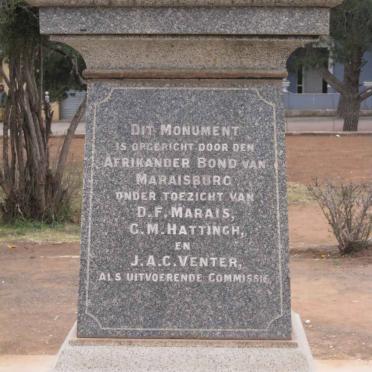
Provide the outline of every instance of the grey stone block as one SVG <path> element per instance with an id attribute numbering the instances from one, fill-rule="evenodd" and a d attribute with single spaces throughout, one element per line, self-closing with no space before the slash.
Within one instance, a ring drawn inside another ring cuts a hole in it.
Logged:
<path id="1" fill-rule="evenodd" d="M 329 8 L 341 4 L 343 0 L 28 0 L 29 3 L 39 7 L 115 7 L 198 7 L 212 6 L 217 7 L 240 6 L 244 7 L 248 6 L 281 7 L 324 7 Z"/>
<path id="2" fill-rule="evenodd" d="M 295 8 L 277 7 L 211 8 L 74 8 L 53 8 L 40 9 L 40 22 L 41 32 L 45 34 L 95 34 L 102 35 L 106 34 L 145 35 L 277 35 L 327 35 L 329 31 L 329 10 L 325 8 L 311 8 L 301 7 Z"/>
<path id="3" fill-rule="evenodd" d="M 56 365 L 52 372 L 172 372 L 289 372 L 313 372 L 313 361 L 299 315 L 293 314 L 293 333 L 291 341 L 233 341 L 163 340 L 126 340 L 104 339 L 82 339 L 76 338 L 76 326 L 74 326 L 64 343 L 58 355 Z"/>
<path id="4" fill-rule="evenodd" d="M 305 45 L 306 41 L 311 41 L 311 39 L 249 38 L 223 38 L 190 36 L 181 38 L 173 37 L 163 37 L 155 39 L 151 37 L 141 37 L 93 36 L 83 35 L 79 36 L 65 35 L 53 36 L 53 40 L 67 44 L 79 51 L 84 58 L 88 69 L 84 74 L 89 77 L 139 78 L 179 77 L 200 78 L 212 78 L 283 77 L 287 76 L 286 63 L 289 55 L 297 48 Z"/>

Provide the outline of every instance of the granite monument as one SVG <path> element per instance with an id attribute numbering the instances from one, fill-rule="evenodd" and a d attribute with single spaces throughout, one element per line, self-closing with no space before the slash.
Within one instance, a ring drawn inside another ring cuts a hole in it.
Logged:
<path id="1" fill-rule="evenodd" d="M 61 350 L 55 371 L 268 371 L 272 370 L 307 371 L 311 369 L 311 360 L 298 316 L 291 317 L 288 259 L 288 240 L 285 159 L 285 126 L 281 93 L 287 58 L 295 49 L 329 32 L 329 8 L 338 4 L 340 0 L 158 0 L 79 0 L 31 0 L 40 8 L 41 31 L 79 50 L 87 64 L 88 91 L 81 254 L 81 267 L 77 329 L 72 331 Z"/>

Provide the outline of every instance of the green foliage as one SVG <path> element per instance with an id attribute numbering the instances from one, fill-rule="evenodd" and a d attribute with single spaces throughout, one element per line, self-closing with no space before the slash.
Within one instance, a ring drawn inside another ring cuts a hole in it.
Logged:
<path id="1" fill-rule="evenodd" d="M 288 62 L 288 70 L 295 71 L 301 66 L 315 68 L 327 66 L 329 55 L 331 55 L 333 61 L 345 64 L 351 64 L 356 62 L 355 59 L 356 52 L 363 55 L 372 45 L 372 0 L 345 0 L 341 5 L 331 10 L 330 38 L 323 38 L 318 42 L 308 44 L 305 48 L 298 49 L 291 57 Z"/>
<path id="2" fill-rule="evenodd" d="M 329 51 L 327 48 L 316 46 L 315 49 L 313 44 L 309 44 L 304 48 L 300 48 L 295 51 L 288 60 L 287 65 L 288 71 L 295 72 L 303 67 L 308 68 L 318 68 L 328 66 L 329 55 Z"/>
<path id="3" fill-rule="evenodd" d="M 49 42 L 44 58 L 44 84 L 45 90 L 49 92 L 51 101 L 57 101 L 65 98 L 65 92 L 70 89 L 79 90 L 84 90 L 84 85 L 77 78 L 75 70 L 74 72 L 75 67 L 72 62 L 74 60 L 76 64 L 77 71 L 80 76 L 85 67 L 85 63 L 81 56 L 74 50 L 68 46 L 55 43 Z"/>
<path id="4" fill-rule="evenodd" d="M 14 53 L 21 51 L 26 48 L 40 44 L 45 38 L 41 37 L 39 31 L 39 22 L 37 9 L 29 6 L 24 1 L 16 0 L 4 0 L 0 7 L 0 47 L 3 54 L 8 57 Z"/>
<path id="5" fill-rule="evenodd" d="M 82 72 L 85 67 L 85 63 L 80 55 L 70 47 L 52 42 L 45 36 L 40 35 L 39 24 L 38 9 L 30 6 L 23 1 L 19 0 L 5 0 L 0 6 L 0 49 L 3 57 L 9 57 L 25 50 L 43 46 L 44 86 L 44 91 L 49 91 L 52 102 L 64 98 L 65 92 L 70 89 L 83 90 L 84 86 L 76 76 Z M 77 72 L 74 67 L 72 60 L 76 61 Z"/>
<path id="6" fill-rule="evenodd" d="M 334 60 L 341 63 L 348 63 L 352 62 L 355 50 L 360 50 L 364 53 L 372 46 L 372 0 L 345 0 L 343 4 L 333 9 L 331 13 L 331 32 L 332 42 L 330 46 L 331 53 Z"/>

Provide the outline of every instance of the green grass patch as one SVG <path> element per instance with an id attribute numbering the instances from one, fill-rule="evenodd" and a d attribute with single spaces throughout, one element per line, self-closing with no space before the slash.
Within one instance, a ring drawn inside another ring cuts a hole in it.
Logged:
<path id="1" fill-rule="evenodd" d="M 80 240 L 80 226 L 77 224 L 55 224 L 49 225 L 36 222 L 20 221 L 12 225 L 0 224 L 0 242 L 25 241 L 30 241 L 39 243 L 44 242 L 62 243 L 77 242 Z"/>
<path id="2" fill-rule="evenodd" d="M 308 191 L 306 186 L 304 185 L 291 182 L 288 182 L 287 186 L 288 190 L 288 203 L 290 204 L 303 203 L 309 203 L 314 202 L 314 199 L 313 199 Z"/>

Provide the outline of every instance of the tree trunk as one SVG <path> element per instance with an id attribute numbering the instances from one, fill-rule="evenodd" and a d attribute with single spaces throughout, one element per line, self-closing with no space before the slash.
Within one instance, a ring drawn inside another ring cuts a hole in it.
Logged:
<path id="1" fill-rule="evenodd" d="M 341 110 L 344 121 L 344 131 L 358 131 L 359 120 L 361 103 L 360 98 L 360 79 L 363 57 L 363 51 L 356 49 L 349 62 L 344 65 L 344 84 L 346 92 L 342 93 L 340 103 L 343 106 Z"/>
<path id="2" fill-rule="evenodd" d="M 360 77 L 363 60 L 364 50 L 356 48 L 351 56 L 349 61 L 344 65 L 344 78 L 342 82 L 326 68 L 322 68 L 322 73 L 323 79 L 335 89 L 340 95 L 340 99 L 337 111 L 338 116 L 344 118 L 344 124 L 343 131 L 357 131 L 359 122 L 360 110 L 362 100 L 359 89 L 360 89 Z"/>
<path id="3" fill-rule="evenodd" d="M 342 96 L 342 113 L 344 121 L 343 131 L 358 131 L 359 118 L 360 114 L 360 108 L 361 104 L 360 100 L 358 96 L 352 96 L 348 95 L 346 96 Z"/>
<path id="4" fill-rule="evenodd" d="M 77 126 L 85 111 L 86 101 L 83 102 L 71 123 L 60 154 L 57 160 L 57 169 L 51 169 L 50 164 L 48 142 L 51 131 L 51 126 L 53 114 L 48 103 L 44 102 L 44 118 L 42 114 L 43 104 L 42 90 L 37 83 L 37 69 L 40 64 L 40 48 L 30 45 L 14 52 L 9 59 L 9 78 L 6 82 L 9 89 L 9 97 L 6 106 L 3 130 L 3 144 L 2 159 L 0 171 L 0 186 L 5 195 L 0 205 L 3 221 L 10 223 L 20 219 L 30 219 L 46 222 L 61 221 L 68 218 L 67 212 L 70 201 L 70 195 L 68 188 L 61 186 L 68 152 Z"/>
<path id="5" fill-rule="evenodd" d="M 60 194 L 62 185 L 62 179 L 64 172 L 67 160 L 68 152 L 78 125 L 81 121 L 85 113 L 86 109 L 87 97 L 85 97 L 72 119 L 64 140 L 64 142 L 60 152 L 58 162 L 55 173 L 54 180 L 56 184 L 56 198 Z"/>
<path id="6" fill-rule="evenodd" d="M 340 118 L 344 118 L 345 113 L 345 109 L 346 105 L 344 101 L 344 95 L 342 94 L 340 94 L 340 98 L 338 103 L 337 112 L 337 116 Z"/>

